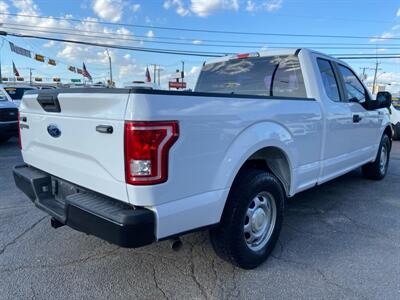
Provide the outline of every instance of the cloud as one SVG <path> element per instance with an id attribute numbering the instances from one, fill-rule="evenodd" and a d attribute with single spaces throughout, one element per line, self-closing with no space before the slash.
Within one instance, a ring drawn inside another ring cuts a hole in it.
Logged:
<path id="1" fill-rule="evenodd" d="M 249 12 L 254 12 L 256 9 L 256 4 L 251 0 L 249 0 L 246 2 L 246 6 L 245 10 Z"/>
<path id="2" fill-rule="evenodd" d="M 31 0 L 13 0 L 12 2 L 14 6 L 18 9 L 19 9 L 21 14 L 38 15 L 39 11 L 38 6 Z"/>
<path id="3" fill-rule="evenodd" d="M 140 4 L 134 4 L 131 6 L 131 10 L 134 12 L 138 12 L 140 10 L 141 6 Z"/>
<path id="4" fill-rule="evenodd" d="M 177 14 L 181 16 L 186 16 L 190 14 L 190 12 L 188 8 L 185 5 L 183 0 L 166 0 L 163 4 L 164 9 L 167 9 L 174 8 Z"/>
<path id="5" fill-rule="evenodd" d="M 396 17 L 400 17 L 400 8 L 397 10 Z"/>
<path id="6" fill-rule="evenodd" d="M 41 46 L 45 48 L 50 48 L 56 45 L 56 42 L 54 41 L 48 41 L 50 42 L 46 42 L 46 43 Z"/>
<path id="7" fill-rule="evenodd" d="M 92 8 L 95 14 L 101 18 L 105 20 L 113 22 L 117 22 L 121 19 L 123 11 L 123 4 L 121 0 L 94 0 L 93 3 Z"/>
<path id="8" fill-rule="evenodd" d="M 271 13 L 276 11 L 282 8 L 283 2 L 283 0 L 272 0 L 262 1 L 257 3 L 257 1 L 249 0 L 246 3 L 246 5 L 245 10 L 248 12 L 253 13 L 257 11 L 266 11 Z"/>
<path id="9" fill-rule="evenodd" d="M 271 0 L 264 2 L 264 6 L 267 11 L 269 12 L 273 12 L 278 10 L 282 7 L 283 1 L 284 0 Z"/>
<path id="10" fill-rule="evenodd" d="M 193 15 L 200 17 L 207 17 L 219 11 L 239 11 L 241 7 L 240 4 L 240 0 L 165 0 L 163 4 L 164 9 L 174 9 L 176 13 L 182 16 L 186 16 Z M 262 1 L 250 0 L 246 0 L 245 3 L 244 10 L 250 13 L 253 13 L 257 11 L 261 11 L 274 12 L 282 8 L 283 0 L 266 0 Z"/>
<path id="11" fill-rule="evenodd" d="M 393 37 L 394 37 L 394 34 L 391 32 L 386 32 L 380 35 L 381 36 L 371 38 L 370 41 L 371 42 L 379 42 L 384 41 Z"/>
<path id="12" fill-rule="evenodd" d="M 153 31 L 151 30 L 147 32 L 146 36 L 150 38 L 153 38 L 155 35 Z"/>
<path id="13" fill-rule="evenodd" d="M 237 0 L 191 0 L 191 5 L 190 10 L 195 14 L 198 16 L 202 17 L 206 17 L 218 10 L 229 10 L 238 11 L 239 9 L 239 4 Z"/>
<path id="14" fill-rule="evenodd" d="M 0 1 L 0 13 L 9 13 L 9 9 L 8 11 L 9 6 L 6 2 L 2 1 Z M 0 15 L 0 22 L 4 22 L 7 18 L 7 16 L 5 15 Z"/>
<path id="15" fill-rule="evenodd" d="M 200 40 L 193 40 L 192 43 L 196 45 L 204 43 Z"/>

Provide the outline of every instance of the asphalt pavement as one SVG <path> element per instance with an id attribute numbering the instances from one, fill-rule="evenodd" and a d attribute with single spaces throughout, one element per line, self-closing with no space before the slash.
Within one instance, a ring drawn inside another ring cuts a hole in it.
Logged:
<path id="1" fill-rule="evenodd" d="M 383 181 L 377 182 L 362 178 L 360 170 L 356 170 L 329 183 L 302 193 L 289 200 L 280 240 L 269 260 L 257 269 L 249 271 L 238 269 L 221 260 L 214 254 L 206 232 L 194 233 L 183 237 L 183 248 L 178 252 L 172 252 L 168 241 L 162 242 L 138 249 L 126 249 L 117 247 L 94 237 L 73 230 L 65 226 L 58 229 L 50 228 L 50 218 L 40 211 L 15 187 L 12 176 L 12 167 L 22 162 L 16 139 L 0 146 L 0 299 L 164 299 L 229 299 L 233 298 L 250 299 L 400 299 L 400 142 L 394 142 L 388 175 Z"/>

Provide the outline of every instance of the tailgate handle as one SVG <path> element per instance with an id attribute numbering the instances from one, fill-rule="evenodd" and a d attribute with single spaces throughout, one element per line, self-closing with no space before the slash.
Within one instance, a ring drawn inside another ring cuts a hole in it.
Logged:
<path id="1" fill-rule="evenodd" d="M 112 134 L 113 132 L 113 127 L 110 125 L 100 125 L 96 126 L 96 131 L 101 133 Z"/>
<path id="2" fill-rule="evenodd" d="M 53 95 L 39 94 L 37 98 L 37 100 L 43 109 L 47 112 L 57 112 L 57 113 L 61 112 L 61 108 L 59 103 L 57 95 Z"/>

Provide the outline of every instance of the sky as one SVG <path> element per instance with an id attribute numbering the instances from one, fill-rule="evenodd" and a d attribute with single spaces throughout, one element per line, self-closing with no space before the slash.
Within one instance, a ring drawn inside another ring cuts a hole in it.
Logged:
<path id="1" fill-rule="evenodd" d="M 239 53 L 252 52 L 275 47 L 308 47 L 330 54 L 386 54 L 397 53 L 400 48 L 400 1 L 384 0 L 252 0 L 100 0 L 0 0 L 0 30 L 46 37 L 53 37 L 115 45 L 176 50 L 227 53 Z M 12 77 L 12 61 L 23 77 L 28 79 L 30 67 L 34 77 L 41 77 L 46 81 L 58 76 L 66 83 L 73 78 L 83 78 L 78 74 L 68 71 L 69 64 L 80 68 L 84 62 L 94 81 L 103 81 L 109 78 L 108 57 L 106 48 L 7 36 L 3 40 L 0 52 L 3 76 Z M 181 61 L 185 61 L 185 74 L 189 87 L 193 87 L 202 64 L 208 57 L 176 55 L 109 49 L 112 62 L 113 79 L 119 87 L 135 80 L 144 80 L 147 65 L 153 78 L 153 64 L 157 64 L 161 70 L 161 85 L 165 87 L 176 69 L 181 69 Z M 396 92 L 400 91 L 400 59 L 380 59 L 378 74 L 378 83 L 387 85 L 389 91 Z M 57 61 L 56 67 L 11 52 L 8 41 Z M 190 31 L 199 29 L 208 30 L 255 33 L 328 35 L 343 36 L 358 36 L 364 38 L 334 38 L 239 34 Z M 363 73 L 363 67 L 369 84 L 372 80 L 376 60 L 346 60 L 357 73 Z M 26 16 L 6 15 L 12 13 Z M 176 28 L 171 30 L 162 27 Z M 41 16 L 41 18 L 27 16 Z"/>

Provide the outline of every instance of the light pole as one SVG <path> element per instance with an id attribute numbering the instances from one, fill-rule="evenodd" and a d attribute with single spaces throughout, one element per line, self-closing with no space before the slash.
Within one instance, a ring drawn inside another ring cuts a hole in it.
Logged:
<path id="1" fill-rule="evenodd" d="M 109 86 L 113 87 L 113 83 L 112 70 L 112 64 L 111 57 L 109 53 L 109 51 L 106 47 L 107 56 L 108 54 L 109 65 L 110 81 L 110 82 Z"/>

